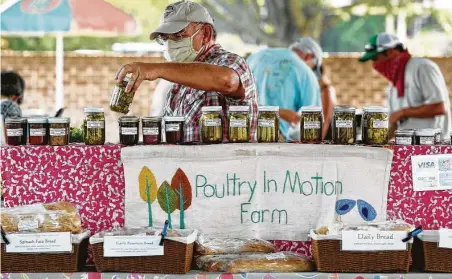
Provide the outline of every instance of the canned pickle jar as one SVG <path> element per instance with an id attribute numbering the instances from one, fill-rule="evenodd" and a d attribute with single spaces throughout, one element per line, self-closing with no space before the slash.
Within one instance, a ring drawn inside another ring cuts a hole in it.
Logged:
<path id="1" fill-rule="evenodd" d="M 323 119 L 322 108 L 315 106 L 306 106 L 301 108 L 300 134 L 300 138 L 302 142 L 309 143 L 317 143 L 322 141 L 322 135 Z"/>
<path id="2" fill-rule="evenodd" d="M 103 145 L 105 142 L 105 137 L 106 133 L 105 129 L 105 125 L 104 108 L 85 108 L 84 111 L 85 115 L 84 124 L 84 141 L 86 145 Z"/>
<path id="3" fill-rule="evenodd" d="M 279 119 L 280 121 L 279 112 L 279 106 L 259 106 L 258 109 L 259 113 L 258 113 L 257 142 L 264 143 L 274 143 L 279 141 Z"/>
<path id="4" fill-rule="evenodd" d="M 250 112 L 249 114 L 250 106 L 230 106 L 228 115 L 229 131 L 229 142 L 234 143 L 245 143 L 250 141 Z"/>
<path id="5" fill-rule="evenodd" d="M 223 111 L 221 106 L 206 106 L 202 108 L 202 114 L 200 118 L 200 124 L 201 142 L 208 144 L 217 144 L 223 142 Z"/>
<path id="6" fill-rule="evenodd" d="M 127 85 L 130 80 L 130 79 L 127 75 L 122 82 L 117 84 L 114 88 L 112 94 L 110 104 L 110 108 L 112 111 L 121 113 L 126 114 L 129 112 L 131 104 L 132 104 L 135 92 L 127 93 L 125 91 Z"/>

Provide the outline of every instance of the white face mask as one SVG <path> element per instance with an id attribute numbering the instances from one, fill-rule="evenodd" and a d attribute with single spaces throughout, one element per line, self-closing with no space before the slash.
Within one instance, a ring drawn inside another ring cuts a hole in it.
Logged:
<path id="1" fill-rule="evenodd" d="M 165 45 L 164 57 L 165 57 L 167 61 L 174 62 L 194 62 L 197 57 L 201 51 L 202 47 L 198 52 L 193 47 L 193 39 L 200 30 L 199 30 L 190 37 L 179 40 L 178 41 L 168 40 Z"/>

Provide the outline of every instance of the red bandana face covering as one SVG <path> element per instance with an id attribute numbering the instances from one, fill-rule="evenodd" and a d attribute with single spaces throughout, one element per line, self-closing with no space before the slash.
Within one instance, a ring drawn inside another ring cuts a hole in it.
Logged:
<path id="1" fill-rule="evenodd" d="M 407 51 L 401 53 L 397 56 L 391 59 L 385 61 L 375 62 L 373 64 L 373 68 L 389 80 L 397 89 L 399 98 L 404 96 L 404 90 L 405 72 L 406 66 L 411 57 L 410 53 Z"/>

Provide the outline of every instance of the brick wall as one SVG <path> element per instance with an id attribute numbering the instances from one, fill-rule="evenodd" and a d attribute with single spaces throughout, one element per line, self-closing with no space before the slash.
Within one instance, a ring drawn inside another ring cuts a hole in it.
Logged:
<path id="1" fill-rule="evenodd" d="M 102 107 L 106 108 L 107 127 L 108 131 L 107 140 L 117 141 L 117 119 L 119 115 L 108 110 L 111 91 L 114 86 L 114 76 L 118 68 L 122 65 L 132 61 L 140 61 L 144 62 L 161 61 L 161 58 L 146 56 L 124 56 L 108 54 L 92 56 L 72 54 L 65 54 L 64 66 L 65 115 L 71 117 L 73 126 L 80 125 L 83 120 L 83 108 L 89 106 Z M 357 107 L 368 105 L 384 104 L 387 82 L 372 70 L 370 63 L 358 63 L 356 57 L 332 57 L 324 59 L 328 74 L 337 91 L 338 104 L 350 104 Z M 55 86 L 55 58 L 53 53 L 14 52 L 2 52 L 1 70 L 14 70 L 18 72 L 26 79 L 26 94 L 23 109 L 36 108 L 44 110 L 50 114 L 54 114 Z M 152 94 L 157 82 L 144 82 L 136 94 L 131 114 L 141 116 L 148 115 L 152 101 Z M 452 94 L 452 57 L 432 58 L 440 67 L 446 79 L 450 94 Z"/>

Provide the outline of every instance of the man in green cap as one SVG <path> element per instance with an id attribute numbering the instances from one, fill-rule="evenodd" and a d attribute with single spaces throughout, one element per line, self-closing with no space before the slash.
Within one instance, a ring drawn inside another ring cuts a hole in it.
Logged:
<path id="1" fill-rule="evenodd" d="M 390 114 L 390 130 L 392 135 L 395 129 L 410 129 L 437 128 L 441 129 L 442 137 L 442 141 L 450 141 L 451 121 L 450 103 L 445 80 L 438 66 L 433 61 L 423 58 L 412 57 L 401 41 L 396 36 L 385 33 L 381 33 L 371 37 L 365 47 L 365 51 L 359 59 L 362 62 L 372 60 L 373 68 L 391 82 L 388 91 L 388 103 Z"/>

